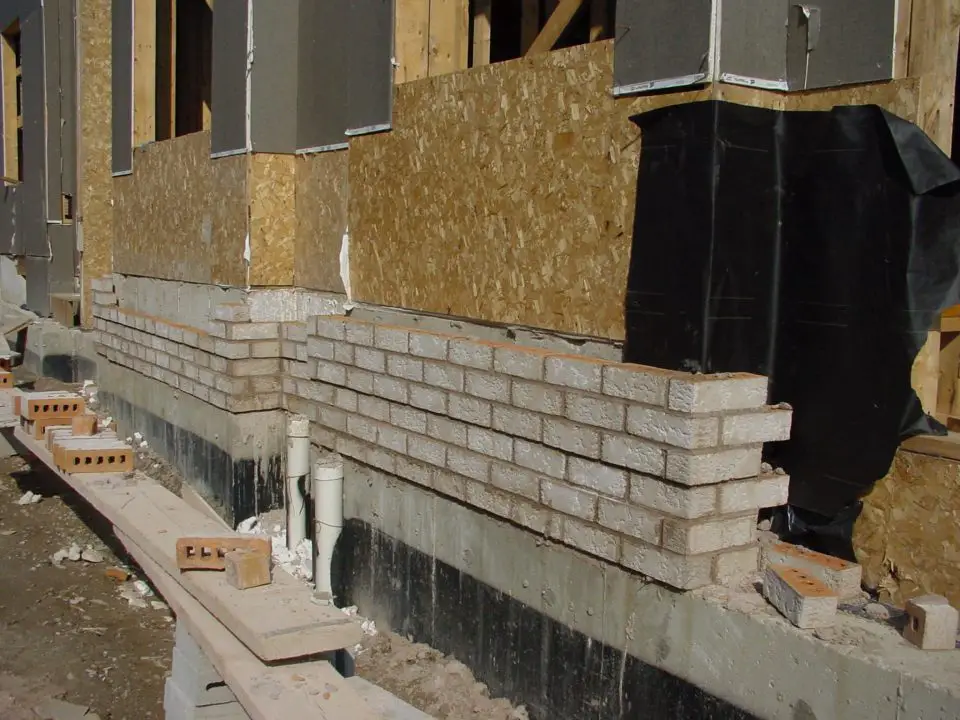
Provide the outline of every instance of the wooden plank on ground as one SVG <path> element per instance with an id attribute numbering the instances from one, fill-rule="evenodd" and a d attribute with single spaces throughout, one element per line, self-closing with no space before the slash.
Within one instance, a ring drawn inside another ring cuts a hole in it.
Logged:
<path id="1" fill-rule="evenodd" d="M 15 438 L 62 478 L 113 524 L 119 528 L 153 558 L 164 571 L 177 578 L 180 584 L 257 656 L 267 662 L 333 651 L 356 644 L 361 638 L 361 627 L 336 608 L 312 603 L 310 588 L 281 569 L 277 570 L 272 585 L 241 591 L 230 586 L 221 573 L 197 571 L 180 573 L 177 565 L 176 540 L 183 536 L 224 536 L 223 527 L 143 474 L 74 475 L 58 471 L 48 450 L 21 428 L 15 428 Z"/>
<path id="2" fill-rule="evenodd" d="M 467 69 L 468 65 L 469 35 L 469 0 L 431 0 L 430 5 L 429 40 L 429 75 L 433 76 L 455 72 Z"/>
<path id="3" fill-rule="evenodd" d="M 117 536 L 145 572 L 195 640 L 253 720 L 288 720 L 312 718 L 319 720 L 372 720 L 378 716 L 335 669 L 325 660 L 268 666 L 258 659 L 219 622 L 143 549 L 120 529 L 115 528 Z"/>
<path id="4" fill-rule="evenodd" d="M 544 25 L 542 29 L 525 54 L 529 56 L 550 51 L 583 5 L 586 0 L 561 0 Z"/>

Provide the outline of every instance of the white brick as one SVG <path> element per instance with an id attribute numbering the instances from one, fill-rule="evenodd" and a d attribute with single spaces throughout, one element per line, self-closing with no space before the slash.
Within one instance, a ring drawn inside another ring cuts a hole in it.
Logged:
<path id="1" fill-rule="evenodd" d="M 453 445 L 462 446 L 466 446 L 467 440 L 467 425 L 463 423 L 445 418 L 430 415 L 428 418 L 427 434 L 431 437 L 442 440 Z"/>
<path id="2" fill-rule="evenodd" d="M 302 322 L 286 321 L 281 324 L 281 334 L 284 339 L 297 343 L 303 343 L 307 342 L 308 336 L 306 324 Z"/>
<path id="3" fill-rule="evenodd" d="M 513 435 L 540 442 L 542 435 L 542 422 L 540 416 L 532 412 L 500 405 L 494 405 L 493 409 L 492 428 Z"/>
<path id="4" fill-rule="evenodd" d="M 347 415 L 347 432 L 352 435 L 368 442 L 374 443 L 377 439 L 378 431 L 378 424 L 364 417 L 357 415 Z"/>
<path id="5" fill-rule="evenodd" d="M 596 494 L 561 483 L 543 479 L 541 483 L 541 502 L 546 505 L 562 513 L 591 520 L 596 517 L 597 503 L 598 498 Z"/>
<path id="6" fill-rule="evenodd" d="M 355 350 L 355 364 L 359 367 L 377 373 L 386 373 L 386 357 L 385 352 L 366 347 L 357 347 Z"/>
<path id="7" fill-rule="evenodd" d="M 722 442 L 726 445 L 738 445 L 782 441 L 789 439 L 792 414 L 790 410 L 772 409 L 765 412 L 724 416 L 722 427 Z"/>
<path id="8" fill-rule="evenodd" d="M 392 452 L 378 448 L 368 448 L 366 452 L 366 461 L 367 463 L 388 473 L 395 473 L 395 459 L 397 456 Z"/>
<path id="9" fill-rule="evenodd" d="M 448 360 L 453 363 L 483 370 L 491 370 L 493 363 L 493 346 L 476 340 L 457 338 L 450 338 L 448 349 Z"/>
<path id="10" fill-rule="evenodd" d="M 858 564 L 785 542 L 766 543 L 763 549 L 763 565 L 777 564 L 795 567 L 817 578 L 829 587 L 842 598 L 856 598 L 861 592 L 862 568 Z"/>
<path id="11" fill-rule="evenodd" d="M 433 486 L 435 490 L 446 495 L 453 497 L 462 501 L 465 499 L 465 487 L 466 481 L 464 477 L 455 473 L 445 471 L 441 470 L 437 470 L 433 479 Z"/>
<path id="12" fill-rule="evenodd" d="M 489 402 L 474 397 L 451 393 L 448 399 L 448 412 L 450 417 L 462 420 L 479 426 L 490 427 L 492 423 L 492 407 Z"/>
<path id="13" fill-rule="evenodd" d="M 667 390 L 671 374 L 665 371 L 638 365 L 622 364 L 610 364 L 603 367 L 603 393 L 610 396 L 627 399 L 633 402 L 662 406 L 666 405 Z"/>
<path id="14" fill-rule="evenodd" d="M 562 539 L 564 543 L 593 555 L 615 562 L 618 556 L 619 548 L 619 542 L 616 536 L 602 528 L 576 520 L 567 516 L 563 521 L 563 532 Z"/>
<path id="15" fill-rule="evenodd" d="M 562 355 L 563 356 L 551 356 L 545 359 L 545 378 L 548 383 L 581 390 L 600 392 L 602 388 L 602 373 L 604 362 L 591 358 Z"/>
<path id="16" fill-rule="evenodd" d="M 512 510 L 512 500 L 508 495 L 492 490 L 482 483 L 474 482 L 466 482 L 466 498 L 467 502 L 489 513 L 506 518 L 510 518 Z"/>
<path id="17" fill-rule="evenodd" d="M 503 403 L 509 403 L 511 392 L 509 378 L 502 375 L 472 370 L 468 370 L 465 375 L 465 392 L 478 397 Z"/>
<path id="18" fill-rule="evenodd" d="M 426 487 L 431 487 L 436 470 L 434 467 L 408 458 L 403 456 L 396 457 L 396 472 L 398 476 Z"/>
<path id="19" fill-rule="evenodd" d="M 408 388 L 407 381 L 381 375 L 375 375 L 374 381 L 373 391 L 375 395 L 401 403 L 406 403 L 408 400 Z"/>
<path id="20" fill-rule="evenodd" d="M 359 321 L 351 321 L 346 323 L 345 328 L 345 336 L 336 339 L 345 340 L 351 344 L 363 346 L 370 348 L 374 346 L 374 327 L 371 323 Z"/>
<path id="21" fill-rule="evenodd" d="M 821 582 L 797 569 L 783 566 L 770 566 L 764 572 L 763 589 L 764 597 L 786 618 L 797 627 L 807 629 L 829 626 L 835 622 L 838 600 L 837 596 Z"/>
<path id="22" fill-rule="evenodd" d="M 907 601 L 905 608 L 908 622 L 902 633 L 905 639 L 920 648 L 926 650 L 954 650 L 956 645 L 958 629 L 958 611 L 950 605 L 947 599 L 940 595 L 929 594 L 913 598 Z"/>
<path id="23" fill-rule="evenodd" d="M 232 342 L 217 339 L 214 343 L 213 352 L 217 355 L 230 359 L 241 359 L 248 358 L 250 354 L 249 344 L 246 343 Z"/>
<path id="24" fill-rule="evenodd" d="M 670 515 L 687 519 L 699 518 L 711 514 L 716 508 L 717 491 L 715 486 L 692 487 L 672 484 L 659 479 L 640 475 L 631 475 L 630 502 L 663 512 Z"/>
<path id="25" fill-rule="evenodd" d="M 630 406 L 627 415 L 627 430 L 633 435 L 687 449 L 695 449 L 715 446 L 718 441 L 719 419 L 715 417 L 704 417 L 673 415 L 660 410 L 638 406 Z"/>
<path id="26" fill-rule="evenodd" d="M 423 380 L 424 371 L 423 368 L 423 361 L 403 355 L 396 355 L 390 354 L 387 359 L 387 372 L 391 375 L 419 382 Z"/>
<path id="27" fill-rule="evenodd" d="M 408 438 L 408 454 L 412 457 L 422 460 L 435 466 L 442 467 L 446 466 L 446 446 L 442 442 L 418 435 L 410 435 Z"/>
<path id="28" fill-rule="evenodd" d="M 214 306 L 214 316 L 217 320 L 240 323 L 250 321 L 250 317 L 249 307 L 243 303 L 224 303 Z"/>
<path id="29" fill-rule="evenodd" d="M 759 408 L 766 404 L 768 382 L 766 377 L 743 374 L 732 374 L 727 376 L 702 376 L 674 377 L 670 383 L 668 405 L 669 409 L 686 412 L 702 413 Z"/>
<path id="30" fill-rule="evenodd" d="M 731 586 L 737 584 L 747 576 L 757 571 L 759 566 L 759 546 L 749 547 L 720 553 L 715 557 L 714 564 L 713 578 L 716 583 Z"/>
<path id="31" fill-rule="evenodd" d="M 377 440 L 378 444 L 388 449 L 398 453 L 405 454 L 409 451 L 407 449 L 408 437 L 406 433 L 388 425 L 380 425 L 378 428 L 378 435 Z"/>
<path id="32" fill-rule="evenodd" d="M 655 513 L 645 509 L 632 506 L 628 504 L 605 498 L 599 498 L 598 519 L 600 524 L 613 530 L 659 545 L 662 518 Z"/>
<path id="33" fill-rule="evenodd" d="M 672 449 L 667 451 L 666 478 L 679 483 L 689 485 L 711 484 L 733 479 L 751 477 L 759 475 L 762 459 L 762 451 L 760 446 L 745 448 L 735 448 L 693 453 Z"/>
<path id="34" fill-rule="evenodd" d="M 387 422 L 389 421 L 390 403 L 383 399 L 366 395 L 358 395 L 358 412 L 368 417 Z"/>
<path id="35" fill-rule="evenodd" d="M 335 400 L 334 404 L 341 409 L 351 412 L 357 412 L 357 393 L 351 390 L 343 388 L 336 388 L 335 395 Z"/>
<path id="36" fill-rule="evenodd" d="M 447 467 L 451 471 L 479 481 L 487 481 L 490 473 L 490 459 L 470 451 L 455 447 L 447 447 Z"/>
<path id="37" fill-rule="evenodd" d="M 279 338 L 280 332 L 278 323 L 274 322 L 251 323 L 246 322 L 244 323 L 233 323 L 227 325 L 227 336 L 231 339 L 240 341 L 259 340 L 273 340 Z"/>
<path id="38" fill-rule="evenodd" d="M 600 457 L 600 434 L 597 430 L 564 420 L 553 418 L 544 418 L 543 423 L 543 443 L 570 453 L 596 459 Z"/>
<path id="39" fill-rule="evenodd" d="M 719 496 L 719 512 L 726 514 L 772 507 L 778 507 L 787 503 L 789 488 L 789 475 L 766 475 L 761 478 L 736 481 L 728 481 L 720 484 L 718 488 Z"/>
<path id="40" fill-rule="evenodd" d="M 754 541 L 755 537 L 756 515 L 735 518 L 724 518 L 712 520 L 680 520 L 669 517 L 664 519 L 662 544 L 666 549 L 682 554 L 689 555 L 705 553 L 746 545 Z"/>
<path id="41" fill-rule="evenodd" d="M 338 340 L 345 340 L 345 319 L 341 317 L 329 316 L 318 316 L 310 320 L 313 327 L 313 334 L 329 339 Z"/>
<path id="42" fill-rule="evenodd" d="M 627 471 L 570 455 L 567 459 L 567 480 L 573 484 L 595 490 L 606 495 L 621 498 L 626 496 L 627 490 Z"/>
<path id="43" fill-rule="evenodd" d="M 468 427 L 468 448 L 481 454 L 507 461 L 512 460 L 513 450 L 513 439 L 506 435 L 482 428 L 474 427 Z"/>
<path id="44" fill-rule="evenodd" d="M 460 391 L 464 390 L 464 372 L 462 368 L 444 363 L 438 363 L 426 362 L 424 365 L 424 383 L 449 390 Z"/>
<path id="45" fill-rule="evenodd" d="M 279 358 L 253 358 L 231 361 L 228 366 L 227 371 L 229 374 L 237 376 L 245 376 L 269 374 L 276 374 L 280 372 L 280 363 Z"/>
<path id="46" fill-rule="evenodd" d="M 390 409 L 390 423 L 415 433 L 424 434 L 427 432 L 427 416 L 425 412 L 416 409 L 401 405 L 391 404 Z"/>
<path id="47" fill-rule="evenodd" d="M 562 392 L 554 388 L 538 383 L 514 380 L 512 384 L 511 398 L 513 405 L 523 409 L 554 415 L 562 415 L 564 411 L 564 396 Z"/>
<path id="48" fill-rule="evenodd" d="M 336 388 L 330 385 L 314 382 L 307 380 L 299 380 L 297 385 L 298 389 L 298 394 L 306 399 L 327 404 L 333 404 Z"/>
<path id="49" fill-rule="evenodd" d="M 448 348 L 448 338 L 443 336 L 427 333 L 412 331 L 409 334 L 409 349 L 410 353 L 419 357 L 442 360 L 446 359 Z"/>
<path id="50" fill-rule="evenodd" d="M 346 386 L 358 392 L 369 395 L 374 393 L 374 374 L 358 368 L 352 367 L 346 368 Z"/>
<path id="51" fill-rule="evenodd" d="M 307 341 L 307 356 L 329 360 L 334 360 L 334 342 L 330 340 L 316 337 L 310 337 Z"/>
<path id="52" fill-rule="evenodd" d="M 567 457 L 559 451 L 525 441 L 517 438 L 514 443 L 514 462 L 519 465 L 545 475 L 560 479 L 565 477 Z"/>
<path id="53" fill-rule="evenodd" d="M 546 534 L 548 525 L 551 517 L 551 511 L 538 504 L 530 502 L 526 502 L 518 499 L 514 499 L 513 507 L 511 517 L 514 522 L 535 532 L 541 534 Z"/>
<path id="54" fill-rule="evenodd" d="M 408 351 L 408 331 L 400 328 L 385 326 L 377 326 L 375 329 L 374 344 L 378 348 L 392 352 L 406 354 Z"/>
<path id="55" fill-rule="evenodd" d="M 678 589 L 692 589 L 712 584 L 712 556 L 687 557 L 644 543 L 635 543 L 625 540 L 622 545 L 621 564 L 640 573 Z"/>
<path id="56" fill-rule="evenodd" d="M 620 467 L 624 467 L 653 475 L 663 475 L 665 466 L 665 453 L 661 447 L 631 436 L 604 433 L 602 443 L 601 457 L 603 461 Z"/>
<path id="57" fill-rule="evenodd" d="M 573 421 L 613 430 L 624 430 L 625 406 L 623 402 L 596 396 L 585 395 L 578 393 L 567 393 L 566 400 L 566 417 Z"/>
<path id="58" fill-rule="evenodd" d="M 550 353 L 537 349 L 518 346 L 512 347 L 495 347 L 494 354 L 494 371 L 509 375 L 539 381 L 544 379 L 545 367 L 545 359 Z"/>
<path id="59" fill-rule="evenodd" d="M 540 485 L 540 476 L 536 474 L 505 463 L 493 462 L 491 466 L 491 473 L 490 480 L 493 485 L 503 490 L 535 500 L 539 501 Z"/>
<path id="60" fill-rule="evenodd" d="M 439 414 L 446 414 L 447 410 L 447 396 L 444 391 L 417 384 L 409 384 L 409 404 L 415 407 Z"/>
<path id="61" fill-rule="evenodd" d="M 339 363 L 352 365 L 355 361 L 355 346 L 345 342 L 335 341 L 334 360 Z"/>
<path id="62" fill-rule="evenodd" d="M 346 431 L 348 418 L 347 414 L 340 410 L 322 405 L 319 409 L 319 423 L 335 430 Z M 374 430 L 374 438 L 375 436 L 375 428 Z"/>

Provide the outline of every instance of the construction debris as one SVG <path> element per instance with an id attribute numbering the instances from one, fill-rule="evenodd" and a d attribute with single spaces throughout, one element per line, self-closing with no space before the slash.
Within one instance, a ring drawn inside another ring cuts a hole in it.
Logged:
<path id="1" fill-rule="evenodd" d="M 958 623 L 960 616 L 957 609 L 953 608 L 945 597 L 938 595 L 925 595 L 908 600 L 905 610 L 908 620 L 903 632 L 904 638 L 921 649 L 928 650 L 951 650 L 956 648 L 957 642 Z"/>
<path id="2" fill-rule="evenodd" d="M 104 559 L 103 554 L 89 546 L 87 546 L 81 553 L 80 559 L 89 563 L 101 563 Z"/>
<path id="3" fill-rule="evenodd" d="M 227 582 L 234 587 L 241 590 L 271 584 L 271 556 L 269 552 L 246 549 L 238 549 L 227 552 L 224 557 L 226 577 Z"/>
<path id="4" fill-rule="evenodd" d="M 176 546 L 177 565 L 181 571 L 198 569 L 215 570 L 226 570 L 225 555 L 229 552 L 241 549 L 249 550 L 270 557 L 270 544 L 266 538 L 230 537 L 213 538 L 186 537 L 177 539 Z"/>
<path id="5" fill-rule="evenodd" d="M 42 495 L 34 493 L 28 490 L 21 497 L 18 501 L 17 504 L 22 506 L 26 505 L 39 503 L 43 499 Z"/>
<path id="6" fill-rule="evenodd" d="M 803 629 L 810 629 L 832 625 L 837 611 L 838 597 L 834 591 L 814 576 L 794 567 L 773 564 L 767 567 L 764 574 L 763 587 L 764 597 L 785 617 L 794 625 Z"/>
<path id="7" fill-rule="evenodd" d="M 129 579 L 130 575 L 129 571 L 118 567 L 110 567 L 105 572 L 105 576 L 118 582 L 125 582 Z"/>
<path id="8" fill-rule="evenodd" d="M 797 568 L 818 579 L 843 599 L 857 597 L 861 590 L 862 567 L 854 563 L 788 543 L 778 541 L 765 546 L 763 550 L 764 566 L 771 564 L 785 565 Z"/>

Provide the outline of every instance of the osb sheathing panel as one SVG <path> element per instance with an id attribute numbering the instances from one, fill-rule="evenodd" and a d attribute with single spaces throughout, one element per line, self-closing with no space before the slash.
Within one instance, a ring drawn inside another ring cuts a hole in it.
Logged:
<path id="1" fill-rule="evenodd" d="M 340 273 L 340 253 L 343 235 L 347 225 L 347 205 L 349 193 L 348 174 L 348 150 L 303 155 L 296 158 L 296 194 L 297 214 L 295 284 L 300 287 L 342 293 L 344 289 Z"/>
<path id="2" fill-rule="evenodd" d="M 114 178 L 115 222 L 115 267 L 117 272 L 188 282 L 245 285 L 247 281 L 244 255 L 248 224 L 248 154 L 210 159 L 210 133 L 205 131 L 142 146 L 134 151 L 133 175 Z"/>
<path id="3" fill-rule="evenodd" d="M 959 461 L 900 450 L 896 455 L 890 471 L 872 490 L 864 500 L 864 509 L 855 526 L 853 541 L 858 560 L 863 567 L 864 581 L 868 586 L 881 588 L 881 599 L 901 605 L 909 598 L 926 593 L 943 594 L 956 606 L 960 605 L 960 467 Z"/>
<path id="4" fill-rule="evenodd" d="M 294 248 L 296 229 L 296 200 L 295 157 L 291 155 L 259 154 L 251 155 L 250 174 L 250 215 L 251 251 L 250 284 L 257 286 L 283 285 L 289 286 L 294 284 Z"/>
<path id="5" fill-rule="evenodd" d="M 901 82 L 792 97 L 745 88 L 727 87 L 617 100 L 612 98 L 612 41 L 589 44 L 464 72 L 405 83 L 396 87 L 392 132 L 352 139 L 349 154 L 350 188 L 349 210 L 351 282 L 354 298 L 373 303 L 617 339 L 624 337 L 624 297 L 632 234 L 640 137 L 629 116 L 663 106 L 715 97 L 778 109 L 821 109 L 837 104 L 876 102 L 916 113 Z"/>
<path id="6" fill-rule="evenodd" d="M 81 267 L 82 285 L 82 320 L 85 327 L 92 325 L 91 279 L 100 277 L 112 271 L 113 216 L 112 197 L 110 116 L 112 99 L 111 84 L 111 0 L 84 0 L 77 3 L 77 27 L 79 82 L 78 104 L 79 120 L 78 134 L 80 138 L 78 164 L 78 211 L 82 221 L 83 254 Z"/>

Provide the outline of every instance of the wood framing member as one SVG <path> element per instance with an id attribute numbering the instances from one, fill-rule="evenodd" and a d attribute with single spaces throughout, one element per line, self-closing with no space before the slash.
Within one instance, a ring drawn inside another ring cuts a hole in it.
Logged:
<path id="1" fill-rule="evenodd" d="M 492 12 L 492 0 L 474 0 L 472 66 L 477 67 L 490 64 Z"/>
<path id="2" fill-rule="evenodd" d="M 2 81 L 4 144 L 3 182 L 13 184 L 20 181 L 20 143 L 19 139 L 22 135 L 21 125 L 22 119 L 18 111 L 19 77 L 20 68 L 19 57 L 19 22 L 15 22 L 3 31 L 0 46 L 0 68 L 2 68 Z"/>
<path id="3" fill-rule="evenodd" d="M 427 77 L 429 72 L 429 48 L 430 0 L 397 0 L 395 12 L 395 51 L 397 63 L 394 83 L 402 83 Z"/>
<path id="4" fill-rule="evenodd" d="M 176 85 L 176 34 L 177 0 L 156 0 L 156 28 L 157 32 L 156 61 L 156 140 L 173 138 L 176 134 L 175 119 Z"/>
<path id="5" fill-rule="evenodd" d="M 429 46 L 429 75 L 433 76 L 463 70 L 468 67 L 469 33 L 469 4 L 467 0 L 430 0 Z"/>
<path id="6" fill-rule="evenodd" d="M 526 54 L 536 38 L 539 32 L 540 27 L 539 6 L 539 0 L 521 0 L 521 53 Z"/>
<path id="7" fill-rule="evenodd" d="M 157 136 L 156 129 L 157 89 L 157 0 L 136 0 L 134 4 L 134 36 L 133 83 L 134 92 L 133 103 L 133 145 L 136 147 L 155 140 Z"/>
<path id="8" fill-rule="evenodd" d="M 394 83 L 401 83 L 426 77 L 455 72 L 467 69 L 470 46 L 470 0 L 397 0 L 395 24 L 395 53 L 397 65 Z"/>
<path id="9" fill-rule="evenodd" d="M 585 0 L 562 0 L 546 21 L 544 26 L 524 55 L 528 56 L 550 51 L 559 39 L 574 17 L 584 4 Z"/>
<path id="10" fill-rule="evenodd" d="M 594 42 L 606 38 L 608 34 L 607 26 L 609 21 L 609 7 L 608 0 L 590 0 L 590 29 L 589 38 L 590 42 Z"/>

